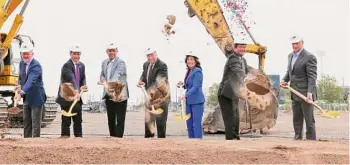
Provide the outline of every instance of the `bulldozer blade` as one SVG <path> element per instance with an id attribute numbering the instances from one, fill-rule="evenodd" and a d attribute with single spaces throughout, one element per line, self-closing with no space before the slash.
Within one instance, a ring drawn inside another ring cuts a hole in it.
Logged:
<path id="1" fill-rule="evenodd" d="M 71 117 L 77 115 L 77 113 L 68 113 L 67 111 L 63 110 L 59 111 L 62 113 L 60 114 L 67 117 Z"/>
<path id="2" fill-rule="evenodd" d="M 21 113 L 23 110 L 17 107 L 12 107 L 8 109 L 8 113 L 11 114 L 15 115 Z"/>
<path id="3" fill-rule="evenodd" d="M 161 114 L 165 111 L 163 109 L 159 108 L 157 109 L 153 110 L 155 109 L 151 110 L 150 109 L 150 113 L 157 115 Z"/>

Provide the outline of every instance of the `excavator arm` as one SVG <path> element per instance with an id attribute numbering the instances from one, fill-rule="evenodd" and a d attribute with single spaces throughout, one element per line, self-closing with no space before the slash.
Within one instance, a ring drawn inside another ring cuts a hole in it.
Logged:
<path id="1" fill-rule="evenodd" d="M 217 0 L 185 0 L 185 4 L 188 9 L 188 15 L 191 17 L 197 16 L 202 23 L 205 27 L 207 31 L 212 37 L 223 53 L 227 56 L 227 52 L 230 48 L 234 42 L 234 38 L 232 37 L 230 29 L 227 22 L 225 18 L 221 7 Z M 250 36 L 254 42 L 254 44 L 248 44 L 246 47 L 246 52 L 251 53 L 258 55 L 259 59 L 259 69 L 264 71 L 264 62 L 267 49 L 265 46 L 262 46 L 258 43 L 256 43 L 250 32 L 248 30 L 242 20 L 241 22 L 245 27 Z"/>
<path id="2" fill-rule="evenodd" d="M 11 28 L 6 36 L 5 40 L 0 40 L 0 55 L 1 59 L 0 63 L 1 65 L 0 72 L 1 74 L 4 70 L 4 64 L 3 60 L 5 59 L 8 54 L 8 50 L 14 38 L 16 37 L 19 30 L 23 22 L 23 15 L 28 5 L 30 0 L 25 0 L 25 1 L 19 14 L 17 14 Z M 0 0 L 0 27 L 1 31 L 4 24 L 8 18 L 13 12 L 23 1 L 24 0 Z"/>

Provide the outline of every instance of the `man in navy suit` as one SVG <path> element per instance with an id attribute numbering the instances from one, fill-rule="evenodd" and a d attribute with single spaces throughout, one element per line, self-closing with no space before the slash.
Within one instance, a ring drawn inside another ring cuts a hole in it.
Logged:
<path id="1" fill-rule="evenodd" d="M 79 95 L 81 87 L 86 88 L 85 66 L 81 61 L 80 63 L 81 50 L 79 46 L 75 46 L 70 49 L 70 58 L 63 66 L 61 70 L 61 83 L 69 83 L 73 84 L 76 94 L 75 99 L 80 100 L 76 104 L 72 110 L 72 113 L 77 113 L 77 115 L 71 117 L 63 116 L 62 114 L 61 121 L 62 119 L 61 128 L 61 137 L 66 138 L 70 137 L 70 130 L 71 120 L 73 120 L 73 131 L 75 137 L 82 137 L 82 101 Z M 62 110 L 68 111 L 73 102 L 74 101 L 68 101 L 61 97 L 60 92 L 61 89 L 59 89 L 58 94 L 56 101 L 60 106 Z"/>
<path id="2" fill-rule="evenodd" d="M 24 138 L 40 137 L 41 123 L 42 116 L 43 106 L 46 101 L 46 96 L 43 83 L 42 72 L 42 67 L 38 61 L 33 58 L 34 53 L 33 52 L 33 45 L 24 43 L 21 46 L 21 53 L 22 59 L 20 63 L 19 70 L 20 68 L 19 83 L 22 86 L 21 95 L 23 97 L 24 103 L 23 119 L 24 127 Z"/>

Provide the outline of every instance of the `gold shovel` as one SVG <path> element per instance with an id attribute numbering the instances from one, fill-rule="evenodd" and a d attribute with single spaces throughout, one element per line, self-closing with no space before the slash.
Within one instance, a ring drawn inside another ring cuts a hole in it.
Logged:
<path id="1" fill-rule="evenodd" d="M 20 95 L 20 87 L 18 86 L 14 91 L 15 95 L 14 98 L 14 102 L 13 107 L 12 107 L 8 109 L 8 113 L 11 114 L 15 115 L 18 114 L 23 111 L 23 110 L 17 107 L 18 102 L 20 101 L 21 97 L 19 97 Z"/>
<path id="2" fill-rule="evenodd" d="M 191 114 L 186 114 L 185 112 L 184 101 L 185 100 L 181 99 L 181 108 L 180 115 L 176 115 L 176 120 L 179 121 L 184 121 L 188 120 L 191 116 Z M 181 89 L 182 89 L 182 86 L 178 87 Z M 184 95 L 182 94 L 184 93 L 180 92 L 182 96 Z"/>
<path id="3" fill-rule="evenodd" d="M 153 105 L 152 106 L 152 110 L 148 112 L 150 112 L 150 113 L 158 115 L 163 113 L 164 110 L 160 108 L 155 109 Z M 151 97 L 150 97 L 145 88 L 143 84 L 141 87 L 141 88 L 147 100 L 147 103 L 149 101 Z"/>
<path id="4" fill-rule="evenodd" d="M 303 95 L 294 89 L 289 86 L 283 86 L 281 87 L 289 89 L 292 93 L 293 93 L 298 96 L 306 102 L 311 104 L 317 108 L 321 113 L 320 116 L 330 118 L 336 118 L 340 116 L 340 112 L 328 111 L 326 112 L 319 106 L 314 102 L 312 100 L 311 102 Z"/>
<path id="5" fill-rule="evenodd" d="M 77 115 L 77 113 L 72 113 L 72 110 L 75 105 L 79 100 L 79 99 L 75 99 L 71 106 L 70 107 L 70 108 L 68 112 L 64 110 L 59 111 L 62 113 L 60 114 L 67 117 L 71 117 Z M 80 94 L 79 92 L 79 97 L 80 99 L 80 97 L 83 93 L 84 91 L 85 93 L 85 90 L 81 90 Z"/>

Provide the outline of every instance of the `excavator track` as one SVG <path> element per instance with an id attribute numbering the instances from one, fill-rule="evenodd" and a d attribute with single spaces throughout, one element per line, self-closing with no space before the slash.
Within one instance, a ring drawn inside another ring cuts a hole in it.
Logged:
<path id="1" fill-rule="evenodd" d="M 15 114 L 17 115 L 9 114 L 6 110 L 10 107 L 4 98 L 5 97 L 0 96 L 0 128 L 6 127 L 11 128 L 22 128 L 23 126 L 23 113 Z M 43 128 L 48 126 L 49 125 L 56 119 L 58 111 L 58 105 L 55 101 L 54 98 L 48 97 L 46 102 L 44 105 L 43 113 L 42 118 L 42 122 L 41 127 Z M 23 109 L 23 105 L 18 105 L 19 108 Z"/>

